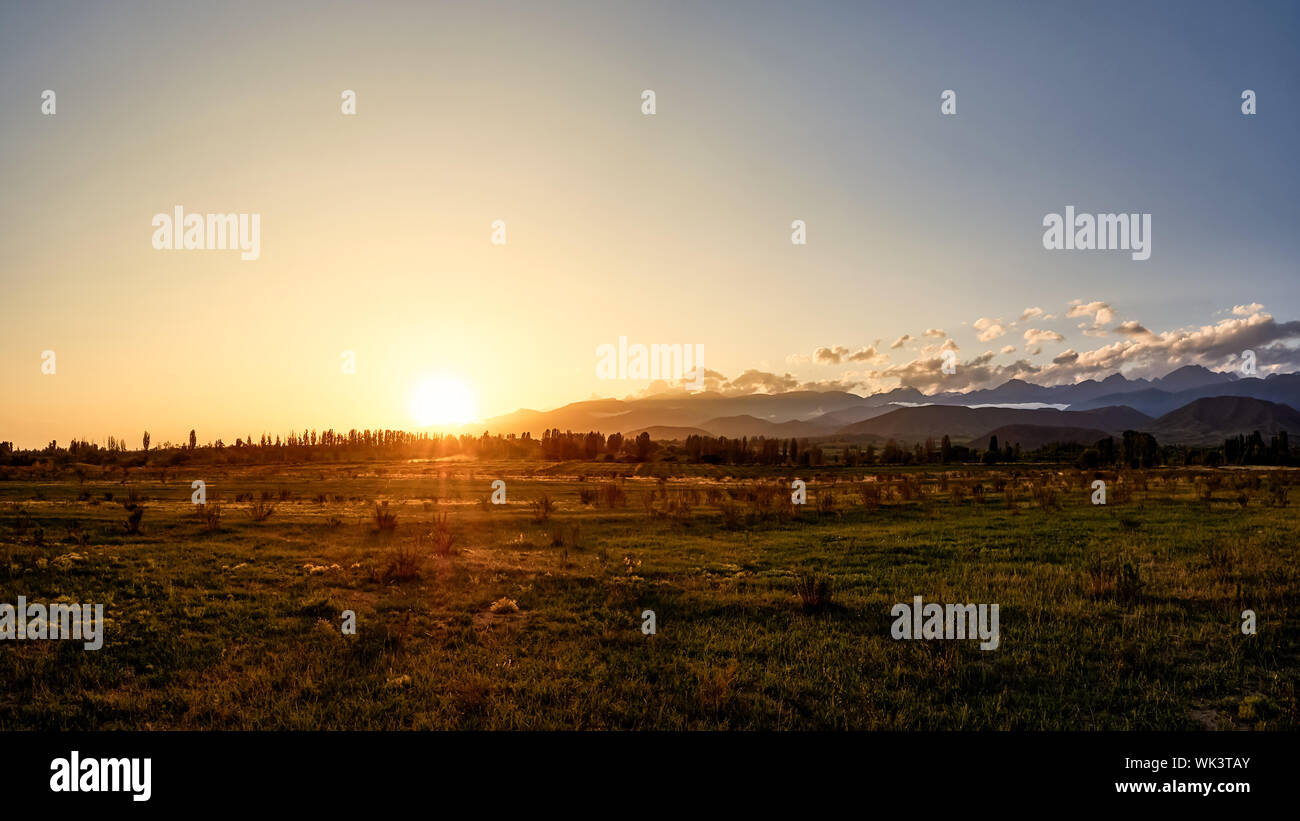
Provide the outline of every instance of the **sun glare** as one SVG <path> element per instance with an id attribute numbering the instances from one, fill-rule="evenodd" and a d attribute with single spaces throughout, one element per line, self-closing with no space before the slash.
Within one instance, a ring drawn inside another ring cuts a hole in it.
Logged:
<path id="1" fill-rule="evenodd" d="M 413 418 L 421 425 L 460 425 L 474 420 L 476 412 L 475 399 L 468 387 L 463 383 L 453 379 L 435 378 L 425 380 L 416 386 L 411 399 L 410 408 Z"/>

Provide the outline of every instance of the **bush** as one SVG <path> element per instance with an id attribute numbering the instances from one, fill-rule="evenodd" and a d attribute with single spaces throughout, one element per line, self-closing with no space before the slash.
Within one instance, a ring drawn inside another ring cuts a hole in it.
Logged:
<path id="1" fill-rule="evenodd" d="M 140 532 L 140 526 L 144 512 L 143 507 L 135 506 L 130 511 L 125 523 L 125 527 L 128 534 L 137 536 Z"/>
<path id="2" fill-rule="evenodd" d="M 1120 603 L 1131 606 L 1140 602 L 1142 598 L 1142 591 L 1146 584 L 1141 578 L 1139 568 L 1127 561 L 1120 570 L 1116 585 L 1116 598 Z"/>
<path id="3" fill-rule="evenodd" d="M 547 521 L 555 508 L 554 502 L 548 495 L 544 494 L 538 499 L 533 501 L 531 505 L 533 512 L 534 521 L 539 523 Z"/>
<path id="4" fill-rule="evenodd" d="M 627 501 L 625 492 L 619 484 L 611 481 L 607 482 L 601 484 L 599 492 L 601 502 L 610 509 L 625 506 Z"/>
<path id="5" fill-rule="evenodd" d="M 376 504 L 373 519 L 377 529 L 381 532 L 390 532 L 394 531 L 397 525 L 397 517 L 395 513 L 391 513 L 388 508 L 389 503 L 386 501 L 381 503 Z"/>
<path id="6" fill-rule="evenodd" d="M 720 507 L 722 518 L 722 526 L 728 530 L 735 530 L 740 528 L 743 523 L 743 518 L 739 506 L 731 502 L 724 502 Z"/>
<path id="7" fill-rule="evenodd" d="M 434 528 L 430 531 L 417 537 L 417 544 L 422 548 L 430 550 L 435 554 L 443 557 L 452 555 L 456 537 L 450 529 L 448 516 L 445 512 L 435 517 Z"/>
<path id="8" fill-rule="evenodd" d="M 1090 593 L 1094 599 L 1100 599 L 1108 596 L 1114 587 L 1116 579 L 1116 571 L 1114 565 L 1105 561 L 1100 555 L 1091 557 L 1087 567 L 1090 583 Z"/>
<path id="9" fill-rule="evenodd" d="M 195 505 L 195 514 L 203 530 L 207 532 L 214 532 L 219 529 L 221 512 L 220 506 L 216 504 L 210 504 Z"/>
<path id="10" fill-rule="evenodd" d="M 251 503 L 247 513 L 253 521 L 264 521 L 272 515 L 275 509 L 275 503 L 266 498 L 268 494 L 263 494 L 263 498 L 257 500 Z"/>
<path id="11" fill-rule="evenodd" d="M 800 598 L 802 607 L 805 612 L 822 612 L 832 603 L 834 590 L 830 579 L 819 574 L 808 572 L 798 574 L 795 583 L 795 591 Z"/>
<path id="12" fill-rule="evenodd" d="M 422 576 L 425 562 L 425 557 L 417 541 L 416 545 L 399 545 L 388 554 L 386 566 L 381 575 L 381 581 L 386 582 L 401 582 L 417 580 Z"/>
<path id="13" fill-rule="evenodd" d="M 818 493 L 817 498 L 817 507 L 819 514 L 829 514 L 835 511 L 835 497 L 832 491 L 825 490 Z"/>

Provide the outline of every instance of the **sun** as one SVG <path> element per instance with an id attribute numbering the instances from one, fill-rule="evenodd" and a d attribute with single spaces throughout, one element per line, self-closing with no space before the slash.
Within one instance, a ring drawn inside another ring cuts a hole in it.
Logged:
<path id="1" fill-rule="evenodd" d="M 438 425 L 461 425 L 474 420 L 476 413 L 475 399 L 469 388 L 458 380 L 446 378 L 429 378 L 419 383 L 411 395 L 410 410 L 413 417 L 421 426 Z"/>

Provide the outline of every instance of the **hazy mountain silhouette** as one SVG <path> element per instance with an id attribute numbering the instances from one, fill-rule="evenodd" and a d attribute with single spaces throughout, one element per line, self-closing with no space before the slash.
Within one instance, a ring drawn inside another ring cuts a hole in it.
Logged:
<path id="1" fill-rule="evenodd" d="M 1015 378 L 990 389 L 925 395 L 910 386 L 864 397 L 842 391 L 809 391 L 731 396 L 714 392 L 662 394 L 635 399 L 592 399 L 545 411 L 524 409 L 474 425 L 474 432 L 543 434 L 546 429 L 634 434 L 648 429 L 656 439 L 681 438 L 692 433 L 730 437 L 806 438 L 837 435 L 915 441 L 948 434 L 954 442 L 969 442 L 1009 425 L 1101 431 L 1116 434 L 1128 429 L 1152 431 L 1160 442 L 1175 442 L 1179 436 L 1193 436 L 1198 441 L 1254 430 L 1246 419 L 1205 419 L 1191 426 L 1171 423 L 1162 438 L 1154 426 L 1158 419 L 1201 399 L 1216 397 L 1250 398 L 1300 409 L 1300 374 L 1275 374 L 1265 378 L 1241 377 L 1191 364 L 1157 379 L 1129 379 L 1121 374 L 1067 385 L 1041 386 Z M 1038 403 L 1065 408 L 972 407 L 978 405 L 1022 405 Z M 1265 420 L 1286 427 L 1289 418 L 1279 410 Z M 1025 431 L 1025 438 L 1038 441 L 1038 433 Z"/>
<path id="2" fill-rule="evenodd" d="M 928 438 L 940 439 L 947 434 L 953 442 L 964 443 L 979 438 L 986 438 L 991 431 L 1011 425 L 1099 430 L 1116 435 L 1127 429 L 1136 429 L 1151 422 L 1150 418 L 1130 408 L 1116 407 L 1079 412 L 1050 409 L 1024 409 L 989 407 L 972 408 L 962 406 L 930 405 L 898 409 L 877 417 L 845 427 L 838 432 L 842 435 L 866 435 L 912 443 L 921 442 Z"/>
<path id="3" fill-rule="evenodd" d="M 1220 445 L 1227 437 L 1259 431 L 1265 437 L 1282 430 L 1300 433 L 1300 412 L 1289 406 L 1249 397 L 1233 396 L 1221 396 L 1197 399 L 1153 421 L 1146 430 L 1154 435 L 1158 442 L 1192 445 Z"/>
<path id="4" fill-rule="evenodd" d="M 1119 403 L 1126 404 L 1153 416 L 1159 416 L 1184 406 L 1197 399 L 1213 396 L 1243 396 L 1287 405 L 1300 410 L 1300 374 L 1276 374 L 1263 378 L 1244 378 L 1217 385 L 1205 385 L 1173 392 L 1157 388 L 1128 393 L 1104 395 L 1093 400 L 1070 405 L 1070 409 L 1083 409 L 1096 406 Z"/>

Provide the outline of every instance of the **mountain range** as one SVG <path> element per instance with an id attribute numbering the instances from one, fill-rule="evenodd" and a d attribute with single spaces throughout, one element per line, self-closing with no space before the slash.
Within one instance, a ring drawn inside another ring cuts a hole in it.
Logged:
<path id="1" fill-rule="evenodd" d="M 1245 377 L 1191 365 L 1154 379 L 1129 379 L 1121 374 L 1067 385 L 1041 386 L 1014 378 L 992 389 L 924 394 L 911 387 L 865 396 L 842 391 L 806 391 L 728 396 L 717 393 L 670 393 L 634 399 L 593 399 L 546 411 L 524 409 L 488 420 L 475 430 L 541 436 L 544 430 L 598 431 L 633 436 L 645 431 L 655 440 L 682 439 L 690 435 L 785 438 L 833 437 L 873 442 L 916 442 L 948 435 L 953 442 L 986 448 L 990 436 L 1030 449 L 1058 441 L 1090 442 L 1128 430 L 1151 432 L 1161 444 L 1218 445 L 1224 437 L 1258 430 L 1264 435 L 1282 430 L 1300 432 L 1300 373 Z"/>

